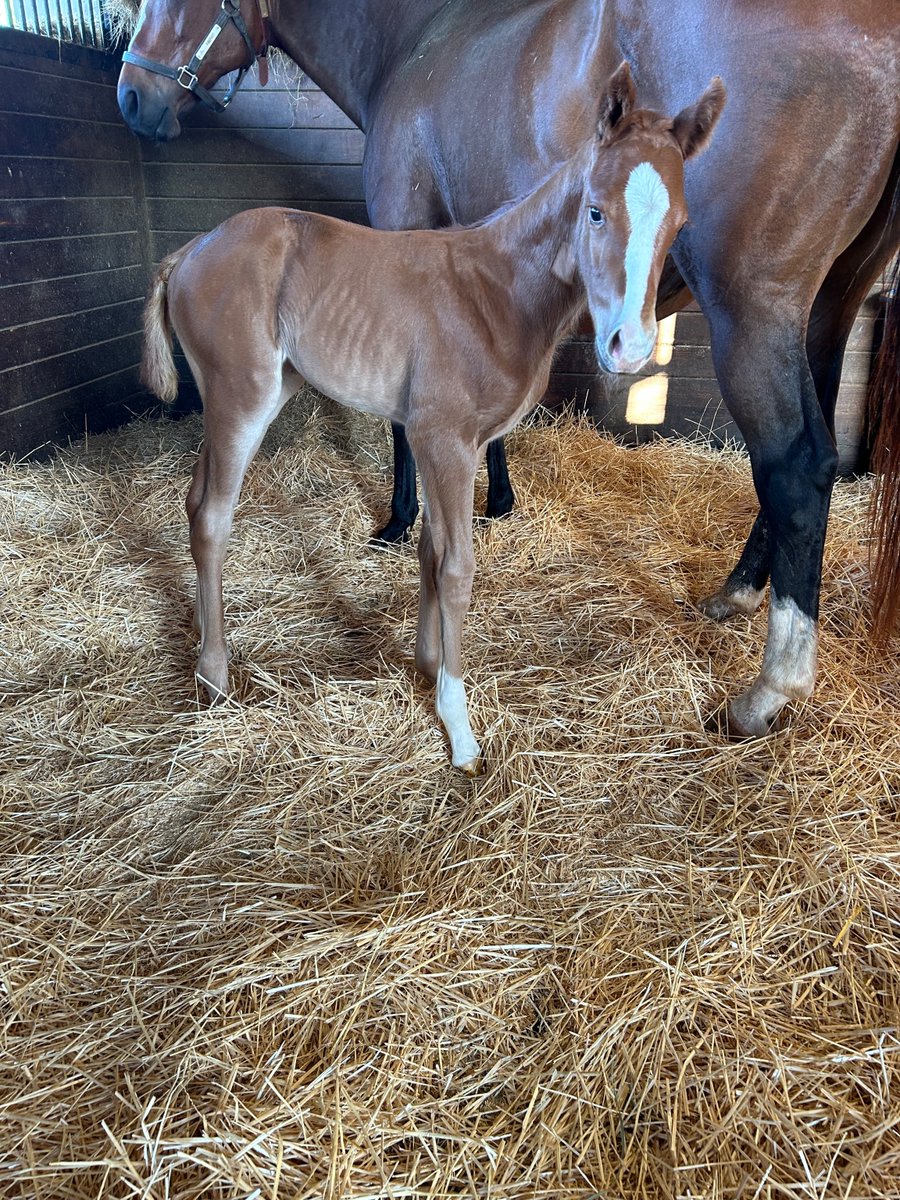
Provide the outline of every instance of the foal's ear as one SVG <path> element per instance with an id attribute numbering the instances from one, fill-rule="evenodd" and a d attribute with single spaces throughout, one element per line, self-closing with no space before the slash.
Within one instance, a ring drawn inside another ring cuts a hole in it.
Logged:
<path id="1" fill-rule="evenodd" d="M 673 120 L 673 132 L 682 149 L 683 157 L 687 159 L 704 150 L 709 143 L 714 129 L 724 107 L 726 99 L 726 90 L 720 77 L 716 76 L 696 103 L 683 109 Z"/>
<path id="2" fill-rule="evenodd" d="M 607 83 L 600 107 L 600 114 L 597 133 L 602 138 L 606 137 L 615 127 L 634 107 L 636 98 L 636 91 L 630 65 L 626 59 L 620 65 Z"/>

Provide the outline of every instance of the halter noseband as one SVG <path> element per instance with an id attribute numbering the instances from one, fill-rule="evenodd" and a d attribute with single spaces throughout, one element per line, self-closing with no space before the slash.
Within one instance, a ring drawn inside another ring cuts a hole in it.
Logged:
<path id="1" fill-rule="evenodd" d="M 267 0 L 256 0 L 263 31 L 263 43 L 259 50 L 254 47 L 240 10 L 240 3 L 233 0 L 222 0 L 221 12 L 189 62 L 178 69 L 146 58 L 127 49 L 123 55 L 123 61 L 175 80 L 182 87 L 191 92 L 206 106 L 216 112 L 224 112 L 242 83 L 247 72 L 252 66 L 255 60 L 259 59 L 261 81 L 265 86 L 268 76 L 268 9 Z M 198 72 L 208 52 L 229 22 L 233 23 L 243 39 L 249 53 L 249 62 L 240 68 L 236 79 L 220 103 L 199 81 Z"/>

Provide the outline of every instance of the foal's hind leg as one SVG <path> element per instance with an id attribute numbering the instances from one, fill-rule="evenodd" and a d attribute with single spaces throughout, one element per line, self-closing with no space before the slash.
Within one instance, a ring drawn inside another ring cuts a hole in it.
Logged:
<path id="1" fill-rule="evenodd" d="M 201 641 L 196 673 L 213 703 L 228 692 L 228 656 L 225 642 L 222 585 L 223 567 L 235 509 L 246 470 L 272 420 L 292 391 L 279 379 L 261 385 L 258 377 L 238 380 L 217 376 L 204 381 L 204 443 L 187 501 L 191 551 L 197 570 L 197 597 L 195 622 Z"/>
<path id="2" fill-rule="evenodd" d="M 472 540 L 473 496 L 478 450 L 446 430 L 425 430 L 420 434 L 411 427 L 410 436 L 422 477 L 425 511 L 420 548 L 420 608 L 415 661 L 421 670 L 437 682 L 436 708 L 450 742 L 453 765 L 473 775 L 480 769 L 480 749 L 470 727 L 462 675 L 462 626 L 470 603 L 475 564 Z"/>

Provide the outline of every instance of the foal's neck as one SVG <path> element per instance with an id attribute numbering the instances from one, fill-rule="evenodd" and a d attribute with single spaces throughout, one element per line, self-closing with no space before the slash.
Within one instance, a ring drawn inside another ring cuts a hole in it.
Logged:
<path id="1" fill-rule="evenodd" d="M 563 248 L 572 241 L 583 197 L 583 179 L 591 148 L 589 143 L 575 157 L 559 168 L 530 194 L 490 219 L 479 229 L 483 267 L 493 258 L 496 272 L 511 303 L 507 306 L 510 320 L 516 323 L 535 351 L 543 354 L 553 349 L 568 331 L 583 307 L 586 293 L 578 275 L 569 283 L 557 273 L 556 266 Z"/>

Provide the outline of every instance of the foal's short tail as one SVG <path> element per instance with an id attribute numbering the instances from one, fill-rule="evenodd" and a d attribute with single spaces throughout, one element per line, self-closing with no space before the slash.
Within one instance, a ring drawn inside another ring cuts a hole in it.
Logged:
<path id="1" fill-rule="evenodd" d="M 870 390 L 870 426 L 875 434 L 870 467 L 877 477 L 872 507 L 872 636 L 875 643 L 883 643 L 895 632 L 900 608 L 900 293 L 900 255 L 894 263 L 888 282 L 882 341 L 876 362 Z M 894 204 L 900 199 L 900 188 Z"/>
<path id="2" fill-rule="evenodd" d="M 168 311 L 167 295 L 170 276 L 192 243 L 188 244 L 163 259 L 150 287 L 144 311 L 144 338 L 140 380 L 160 399 L 169 403 L 176 400 L 179 382 L 172 351 L 172 329 Z"/>

